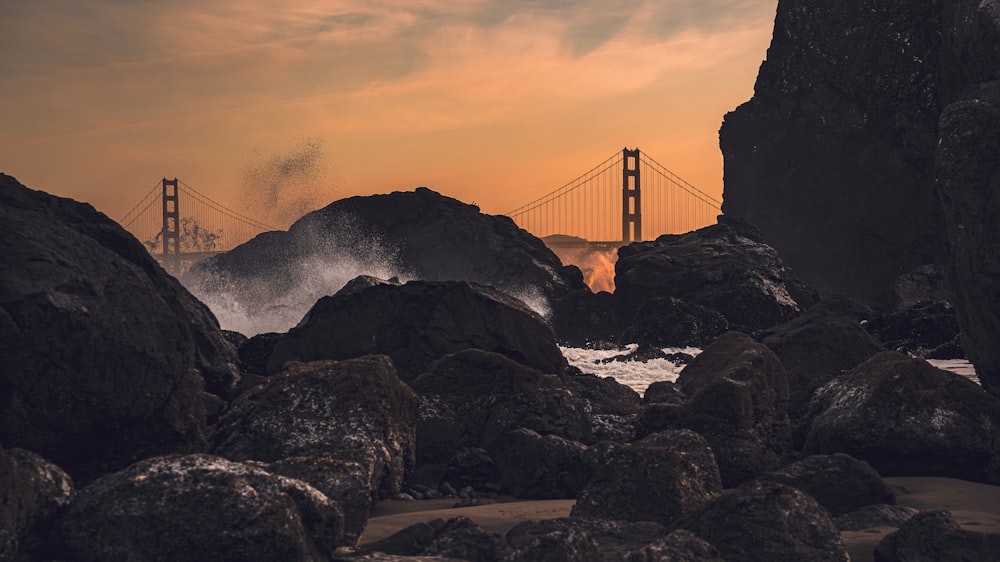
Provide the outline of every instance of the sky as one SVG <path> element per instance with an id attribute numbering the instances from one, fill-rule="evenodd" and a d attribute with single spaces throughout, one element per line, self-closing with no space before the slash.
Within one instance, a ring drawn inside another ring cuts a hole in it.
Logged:
<path id="1" fill-rule="evenodd" d="M 770 40 L 777 0 L 632 0 L 475 1 L 414 0 L 318 1 L 296 0 L 15 0 L 0 2 L 0 170 L 30 187 L 88 202 L 114 219 L 122 218 L 162 177 L 177 178 L 220 203 L 283 227 L 296 213 L 263 204 L 258 194 L 283 173 L 292 185 L 287 202 L 316 207 L 342 197 L 428 187 L 494 214 L 504 213 L 561 186 L 625 147 L 637 147 L 701 190 L 721 200 L 723 169 L 717 134 L 724 115 L 751 97 L 756 74 Z"/>

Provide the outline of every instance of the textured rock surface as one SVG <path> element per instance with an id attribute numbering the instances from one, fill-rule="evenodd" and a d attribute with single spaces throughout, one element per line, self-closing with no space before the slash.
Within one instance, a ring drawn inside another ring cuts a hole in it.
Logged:
<path id="1" fill-rule="evenodd" d="M 938 181 L 945 212 L 954 304 L 962 331 L 962 347 L 975 366 L 982 385 L 996 395 L 1000 395 L 1000 302 L 996 288 L 1000 279 L 1000 244 L 997 234 L 1000 230 L 1000 172 L 996 164 L 1000 146 L 1000 82 L 991 82 L 971 91 L 962 99 L 946 108 L 941 118 Z M 996 17 L 996 3 L 983 2 L 984 7 L 992 6 Z M 1000 17 L 995 23 L 1000 29 Z"/>
<path id="2" fill-rule="evenodd" d="M 661 348 L 672 347 L 703 347 L 728 330 L 729 325 L 725 317 L 716 310 L 690 303 L 675 297 L 663 297 L 651 299 L 641 304 L 635 313 L 631 324 L 619 338 L 619 343 L 623 345 L 634 343 Z"/>
<path id="3" fill-rule="evenodd" d="M 392 357 L 402 379 L 409 381 L 424 371 L 437 358 L 466 349 L 475 348 L 499 353 L 547 373 L 560 373 L 565 364 L 551 330 L 540 317 L 518 301 L 488 287 L 459 281 L 439 282 L 414 281 L 402 286 L 376 285 L 353 292 L 320 299 L 299 325 L 279 340 L 268 362 L 268 372 L 276 372 L 288 360 L 346 359 L 368 354 L 384 354 Z"/>
<path id="4" fill-rule="evenodd" d="M 48 536 L 55 514 L 69 503 L 76 493 L 71 478 L 58 467 L 36 454 L 20 449 L 5 450 L 0 446 L 0 560 L 30 560 L 40 557 L 49 540 Z"/>
<path id="5" fill-rule="evenodd" d="M 928 475 L 946 476 L 992 483 L 1000 482 L 996 428 L 1000 426 L 1000 401 L 966 378 L 933 367 L 925 361 L 906 357 L 896 352 L 886 351 L 878 354 L 818 390 L 814 402 L 817 411 L 805 444 L 806 453 L 845 453 L 869 463 L 883 476 Z"/>
<path id="6" fill-rule="evenodd" d="M 666 536 L 644 547 L 628 552 L 622 560 L 626 562 L 724 562 L 715 547 L 688 531 L 680 529 L 673 531 Z"/>
<path id="7" fill-rule="evenodd" d="M 752 333 L 791 319 L 804 307 L 811 306 L 814 295 L 785 268 L 774 249 L 766 245 L 755 230 L 747 225 L 723 218 L 721 223 L 682 235 L 664 235 L 654 241 L 635 243 L 620 249 L 615 268 L 616 295 L 624 317 L 630 318 L 648 301 L 659 298 L 676 297 L 697 305 L 716 310 L 724 316 L 730 329 Z"/>
<path id="8" fill-rule="evenodd" d="M 273 475 L 262 470 L 209 455 L 151 457 L 120 472 L 105 476 L 81 490 L 64 515 L 56 536 L 61 541 L 60 558 L 83 562 L 117 560 L 319 561 L 326 560 L 342 540 L 342 515 L 337 505 L 315 489 L 299 481 Z"/>
<path id="9" fill-rule="evenodd" d="M 384 356 L 367 356 L 353 360 L 291 363 L 288 369 L 238 398 L 213 429 L 214 453 L 233 460 L 279 461 L 290 457 L 307 456 L 356 461 L 371 471 L 370 488 L 385 497 L 399 492 L 408 472 L 414 466 L 415 432 L 418 398 L 411 389 L 398 379 L 390 359 Z"/>
<path id="10" fill-rule="evenodd" d="M 502 491 L 519 498 L 554 499 L 558 498 L 575 499 L 590 479 L 592 470 L 584 461 L 587 449 L 583 444 L 552 435 L 543 436 L 533 431 L 522 428 L 508 433 L 502 440 L 495 457 Z"/>
<path id="11" fill-rule="evenodd" d="M 1000 78 L 1000 33 L 991 2 L 934 0 L 846 3 L 817 3 L 806 0 L 780 0 L 772 42 L 758 75 L 753 98 L 726 116 L 719 136 L 725 164 L 724 214 L 752 222 L 788 264 L 823 293 L 845 293 L 877 307 L 895 303 L 895 278 L 940 259 L 943 219 L 933 183 L 940 111 L 973 84 Z"/>
<path id="12" fill-rule="evenodd" d="M 853 458 L 848 455 L 839 453 L 831 455 L 812 455 L 778 470 L 762 475 L 759 479 L 785 484 L 800 489 L 814 498 L 835 517 L 874 504 L 895 504 L 895 496 L 881 477 L 868 463 Z"/>
<path id="13" fill-rule="evenodd" d="M 7 447 L 20 447 L 45 456 L 83 482 L 152 454 L 198 450 L 204 448 L 205 411 L 200 398 L 204 388 L 223 393 L 237 377 L 235 351 L 224 339 L 212 314 L 158 266 L 142 245 L 117 224 L 87 205 L 28 189 L 9 176 L 0 174 L 0 351 L 4 363 L 0 376 L 0 439 Z"/>
<path id="14" fill-rule="evenodd" d="M 874 554 L 875 562 L 915 562 L 927 560 L 938 562 L 959 562 L 977 560 L 1000 560 L 1000 534 L 976 532 L 962 529 L 953 519 L 950 513 L 945 511 L 928 511 L 916 514 L 900 527 L 898 531 L 883 538 L 878 544 Z"/>

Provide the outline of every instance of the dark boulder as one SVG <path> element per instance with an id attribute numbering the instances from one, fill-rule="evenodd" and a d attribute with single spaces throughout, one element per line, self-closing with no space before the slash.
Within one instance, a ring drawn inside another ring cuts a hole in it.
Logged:
<path id="1" fill-rule="evenodd" d="M 933 475 L 954 477 L 983 482 L 1000 483 L 996 427 L 1000 426 L 1000 400 L 986 393 L 977 385 L 964 377 L 935 368 L 925 361 L 906 357 L 896 352 L 885 350 L 818 390 L 813 401 L 816 412 L 804 446 L 807 453 L 845 453 L 869 463 L 883 476 Z"/>
<path id="2" fill-rule="evenodd" d="M 702 435 L 687 429 L 666 430 L 648 435 L 635 442 L 635 444 L 648 447 L 664 448 L 674 450 L 683 453 L 698 469 L 702 473 L 704 478 L 714 486 L 717 481 L 721 485 L 722 480 L 715 455 L 706 439 Z"/>
<path id="3" fill-rule="evenodd" d="M 706 445 L 690 453 L 686 450 L 665 447 L 653 442 L 630 444 L 603 442 L 591 448 L 588 461 L 593 467 L 593 475 L 579 496 L 572 510 L 572 517 L 589 517 L 631 521 L 650 521 L 668 525 L 680 516 L 695 510 L 722 492 L 722 486 L 715 463 L 706 464 L 705 457 L 711 458 Z"/>
<path id="4" fill-rule="evenodd" d="M 835 517 L 874 504 L 895 504 L 895 496 L 879 474 L 867 463 L 841 453 L 830 455 L 812 455 L 778 470 L 761 475 L 758 479 L 785 484 L 800 489 L 811 496 Z"/>
<path id="5" fill-rule="evenodd" d="M 482 529 L 479 525 L 467 518 L 461 516 L 450 519 L 438 530 L 434 539 L 423 551 L 423 555 L 444 557 L 473 562 L 502 562 L 510 552 L 510 548 L 502 535 Z"/>
<path id="6" fill-rule="evenodd" d="M 72 479 L 58 467 L 36 454 L 20 449 L 5 450 L 0 446 L 0 560 L 32 560 L 41 557 L 44 548 L 49 542 L 48 535 L 51 530 L 54 516 L 71 501 L 75 493 Z"/>
<path id="7" fill-rule="evenodd" d="M 947 562 L 984 561 L 1000 559 L 1000 533 L 985 533 L 962 529 L 948 511 L 925 511 L 915 515 L 900 527 L 898 531 L 888 535 L 879 542 L 874 553 L 874 561 L 879 562 L 920 562 L 924 561 Z"/>
<path id="8" fill-rule="evenodd" d="M 298 325 L 279 340 L 268 362 L 268 372 L 276 372 L 289 360 L 346 359 L 368 354 L 383 354 L 392 357 L 402 379 L 408 382 L 427 369 L 431 362 L 448 354 L 472 348 L 499 353 L 546 373 L 560 373 L 565 364 L 551 331 L 542 318 L 518 301 L 488 287 L 459 281 L 435 282 L 412 281 L 402 286 L 375 285 L 351 294 L 340 294 L 320 299 Z"/>
<path id="9" fill-rule="evenodd" d="M 593 414 L 605 414 L 627 416 L 636 414 L 640 408 L 642 399 L 636 391 L 629 387 L 616 381 L 613 377 L 601 377 L 591 374 L 584 373 L 570 366 L 564 379 L 566 385 L 574 395 L 589 401 Z"/>
<path id="10" fill-rule="evenodd" d="M 550 560 L 598 560 L 604 562 L 616 562 L 622 560 L 628 553 L 650 544 L 665 536 L 668 532 L 663 526 L 652 522 L 631 522 L 597 518 L 586 518 L 573 517 L 546 520 L 519 525 L 517 534 L 513 529 L 507 535 L 512 544 L 523 544 L 525 538 L 531 538 L 540 548 L 521 553 L 523 557 L 518 559 L 542 562 Z M 572 551 L 554 549 L 552 542 L 560 536 L 564 536 L 571 542 L 591 542 L 591 551 L 577 553 L 575 558 L 565 558 L 572 555 Z M 553 555 L 553 558 L 545 558 L 546 554 Z M 581 537 L 582 541 L 573 537 Z"/>
<path id="11" fill-rule="evenodd" d="M 87 205 L 28 189 L 9 176 L 0 174 L 0 335 L 4 367 L 0 373 L 0 439 L 6 446 L 24 448 L 45 456 L 83 482 L 153 454 L 204 449 L 205 411 L 201 398 L 202 389 L 224 394 L 238 377 L 235 352 L 223 336 L 213 315 L 160 267 L 139 242 L 116 223 Z"/>
<path id="12" fill-rule="evenodd" d="M 214 453 L 233 460 L 254 460 L 273 462 L 292 457 L 307 456 L 356 461 L 370 470 L 370 489 L 378 491 L 379 497 L 387 497 L 399 492 L 408 472 L 413 468 L 415 451 L 415 431 L 418 398 L 411 389 L 399 380 L 390 359 L 384 356 L 368 356 L 344 361 L 320 361 L 308 363 L 291 363 L 283 373 L 274 376 L 238 398 L 213 429 Z"/>
<path id="13" fill-rule="evenodd" d="M 624 322 L 620 315 L 616 299 L 613 294 L 603 291 L 595 293 L 585 287 L 570 292 L 552 301 L 552 326 L 559 343 L 573 347 L 586 347 L 596 342 L 615 342 L 622 331 Z"/>
<path id="14" fill-rule="evenodd" d="M 675 527 L 688 530 L 716 547 L 722 559 L 732 562 L 754 562 L 766 560 L 770 562 L 797 562 L 828 561 L 845 562 L 850 559 L 828 512 L 810 496 L 794 488 L 775 483 L 753 481 L 727 492 L 679 521 Z"/>
<path id="15" fill-rule="evenodd" d="M 720 218 L 720 223 L 681 235 L 662 235 L 656 241 L 635 243 L 620 249 L 616 269 L 616 295 L 624 315 L 631 317 L 648 301 L 659 298 L 676 297 L 693 304 L 715 310 L 722 314 L 732 330 L 754 333 L 791 319 L 805 307 L 811 306 L 816 296 L 787 269 L 773 248 L 764 243 L 759 234 L 748 225 Z"/>
<path id="16" fill-rule="evenodd" d="M 284 334 L 273 332 L 267 332 L 254 335 L 238 347 L 238 354 L 243 372 L 264 375 L 268 374 L 267 367 L 268 360 L 278 342 Z"/>
<path id="17" fill-rule="evenodd" d="M 485 449 L 474 447 L 463 447 L 456 452 L 448 462 L 442 481 L 456 490 L 471 488 L 475 491 L 499 492 L 500 488 L 500 474 L 496 462 Z M 433 486 L 438 482 L 431 482 Z"/>
<path id="18" fill-rule="evenodd" d="M 652 404 L 656 403 L 661 404 L 679 405 L 684 403 L 688 399 L 681 388 L 675 382 L 667 381 L 656 381 L 649 385 L 643 395 L 643 404 Z"/>
<path id="19" fill-rule="evenodd" d="M 326 560 L 342 542 L 342 514 L 336 503 L 303 482 L 277 476 L 250 466 L 207 455 L 153 457 L 132 465 L 123 471 L 102 477 L 81 490 L 63 516 L 56 536 L 61 542 L 57 559 L 88 561 L 124 560 L 317 561 Z"/>
<path id="20" fill-rule="evenodd" d="M 862 530 L 877 527 L 891 527 L 898 528 L 920 511 L 907 506 L 892 504 L 873 504 L 851 512 L 835 517 L 834 521 L 837 527 L 841 532 Z"/>
<path id="21" fill-rule="evenodd" d="M 716 548 L 689 531 L 678 529 L 650 544 L 638 549 L 628 552 L 622 560 L 626 562 L 724 562 Z"/>
<path id="22" fill-rule="evenodd" d="M 571 393 L 556 376 L 543 374 L 499 354 L 472 349 L 441 358 L 411 384 L 421 398 L 416 429 L 418 447 L 417 456 L 421 462 L 446 462 L 462 447 L 478 447 L 492 454 L 508 432 L 523 427 L 545 435 L 557 435 L 571 440 L 589 442 L 591 427 L 589 404 Z"/>
<path id="23" fill-rule="evenodd" d="M 900 298 L 895 292 L 898 277 L 939 261 L 944 231 L 942 211 L 934 189 L 940 112 L 974 84 L 1000 78 L 1000 33 L 991 3 L 978 0 L 864 3 L 818 3 L 805 0 L 779 0 L 771 45 L 757 77 L 753 98 L 726 116 L 719 136 L 725 171 L 724 214 L 754 223 L 787 264 L 823 293 L 843 293 L 880 308 L 894 305 Z M 958 158 L 980 159 L 982 171 L 995 170 L 995 150 L 968 136 Z M 983 230 L 981 240 L 995 240 L 996 227 L 962 220 L 953 224 Z M 971 126 L 994 137 L 997 128 L 976 115 Z M 978 213 L 986 210 L 974 203 L 968 207 Z M 983 190 L 983 202 L 991 197 Z"/>
<path id="24" fill-rule="evenodd" d="M 949 344 L 957 338 L 960 332 L 954 309 L 947 301 L 921 302 L 909 307 L 874 316 L 865 325 L 865 329 L 881 342 L 883 348 L 927 359 L 938 349 Z"/>
<path id="25" fill-rule="evenodd" d="M 542 520 L 521 523 L 509 530 L 505 537 L 512 550 L 504 562 L 602 562 L 597 541 L 586 530 L 578 528 L 561 520 Z"/>
<path id="26" fill-rule="evenodd" d="M 259 236 L 227 253 L 199 262 L 185 278 L 197 294 L 211 294 L 225 291 L 239 307 L 253 311 L 257 322 L 278 316 L 284 325 L 270 325 L 269 330 L 283 331 L 291 327 L 320 297 L 333 294 L 355 276 L 366 274 L 384 278 L 395 276 L 432 281 L 461 280 L 489 285 L 525 301 L 531 301 L 539 312 L 549 308 L 549 301 L 571 291 L 585 289 L 582 279 L 567 275 L 559 259 L 541 241 L 519 227 L 508 217 L 482 214 L 477 207 L 441 195 L 424 187 L 411 191 L 342 199 L 302 217 L 286 231 Z"/>
<path id="27" fill-rule="evenodd" d="M 636 434 L 640 437 L 666 429 L 690 429 L 705 437 L 716 457 L 724 486 L 731 487 L 764 472 L 780 467 L 790 452 L 791 441 L 787 411 L 788 405 L 788 388 L 784 369 L 772 350 L 743 334 L 731 332 L 720 337 L 689 363 L 678 377 L 677 384 L 689 398 L 684 404 L 653 403 L 645 405 L 636 422 Z"/>
<path id="28" fill-rule="evenodd" d="M 704 347 L 729 329 L 729 324 L 724 316 L 716 310 L 688 302 L 676 297 L 658 297 L 643 302 L 635 312 L 631 324 L 618 339 L 620 344 L 625 345 L 634 343 L 659 348 Z"/>
<path id="29" fill-rule="evenodd" d="M 508 433 L 502 440 L 495 456 L 502 492 L 521 498 L 554 499 L 575 499 L 590 479 L 592 470 L 585 461 L 587 446 L 553 435 L 543 436 L 532 430 L 521 428 Z"/>
<path id="30" fill-rule="evenodd" d="M 1000 243 L 996 234 L 1000 231 L 1000 172 L 996 164 L 1000 146 L 1000 81 L 994 81 L 969 90 L 963 97 L 945 109 L 940 120 L 939 168 L 937 174 L 937 183 L 944 210 L 949 261 L 949 275 L 953 289 L 953 302 L 962 331 L 962 347 L 973 364 L 984 387 L 993 394 L 1000 395 L 1000 307 L 1000 295 L 996 290 L 1000 267 Z M 970 19 L 969 26 L 981 25 L 984 13 L 992 10 L 994 52 L 1000 50 L 1000 21 L 995 3 L 983 2 L 979 12 Z M 994 69 L 999 65 L 999 52 L 993 58 Z M 1000 73 L 994 73 L 993 80 L 1000 80 Z"/>

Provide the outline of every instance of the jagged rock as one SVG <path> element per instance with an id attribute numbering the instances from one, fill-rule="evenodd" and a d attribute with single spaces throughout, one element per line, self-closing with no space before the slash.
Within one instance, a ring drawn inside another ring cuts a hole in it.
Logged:
<path id="1" fill-rule="evenodd" d="M 721 312 L 732 330 L 752 333 L 789 320 L 814 302 L 815 295 L 787 270 L 773 248 L 765 244 L 753 227 L 721 217 L 721 223 L 682 235 L 664 235 L 651 242 L 634 243 L 619 249 L 619 258 L 616 264 L 616 296 L 624 313 L 631 317 L 646 302 L 657 298 L 674 297 Z"/>
<path id="2" fill-rule="evenodd" d="M 566 385 L 575 396 L 585 399 L 590 403 L 592 413 L 597 414 L 606 414 L 626 416 L 635 414 L 639 411 L 642 399 L 638 393 L 629 387 L 618 382 L 613 377 L 600 377 L 595 375 L 583 373 L 576 368 L 570 367 L 564 380 Z"/>
<path id="3" fill-rule="evenodd" d="M 983 387 L 996 395 L 1000 395 L 1000 348 L 996 344 L 1000 339 L 1000 295 L 996 290 L 996 280 L 1000 272 L 1000 244 L 996 235 L 1000 228 L 1000 203 L 996 196 L 1000 182 L 1000 173 L 996 165 L 996 156 L 1000 150 L 1000 81 L 993 81 L 971 89 L 959 100 L 945 108 L 940 120 L 937 182 L 945 215 L 948 255 L 950 259 L 949 275 L 953 289 L 953 302 L 962 331 L 962 347 L 974 365 Z M 986 31 L 981 24 L 984 13 L 992 11 L 993 29 L 989 30 L 995 52 L 1000 50 L 1000 23 L 996 2 L 981 2 L 979 13 L 974 13 L 967 24 L 982 33 Z M 994 56 L 994 69 L 1000 59 L 999 53 Z M 999 72 L 994 74 L 993 79 L 1000 80 Z"/>
<path id="4" fill-rule="evenodd" d="M 876 527 L 893 527 L 898 528 L 920 511 L 911 507 L 891 504 L 873 504 L 854 511 L 837 516 L 834 521 L 840 532 L 861 530 Z"/>
<path id="5" fill-rule="evenodd" d="M 418 461 L 423 462 L 446 462 L 462 447 L 478 447 L 492 453 L 509 431 L 522 427 L 533 430 L 543 435 L 553 434 L 576 441 L 588 442 L 591 428 L 589 403 L 572 395 L 557 377 L 543 374 L 499 354 L 472 349 L 441 358 L 411 384 L 421 398 L 417 425 Z"/>
<path id="6" fill-rule="evenodd" d="M 628 444 L 602 442 L 591 448 L 587 460 L 593 467 L 593 476 L 581 492 L 571 512 L 573 517 L 594 517 L 630 521 L 651 521 L 668 525 L 680 516 L 693 511 L 721 493 L 723 487 L 714 463 L 705 464 L 706 455 L 710 460 L 712 453 L 699 450 L 689 452 L 685 450 L 665 447 L 655 442 Z"/>
<path id="7" fill-rule="evenodd" d="M 793 434 L 793 446 L 797 449 L 801 448 L 810 424 L 810 402 L 815 390 L 882 350 L 881 346 L 873 339 L 861 324 L 861 319 L 872 312 L 848 300 L 835 298 L 826 300 L 809 309 L 806 313 L 784 324 L 772 328 L 760 341 L 775 352 L 785 368 L 789 389 L 789 416 Z"/>
<path id="8" fill-rule="evenodd" d="M 636 422 L 636 434 L 640 437 L 666 429 L 690 429 L 704 436 L 716 456 L 724 485 L 730 488 L 761 473 L 780 467 L 789 452 L 791 443 L 788 418 L 788 388 L 785 372 L 780 362 L 771 350 L 744 334 L 730 332 L 717 339 L 681 371 L 676 383 L 690 398 L 681 405 L 646 403 Z"/>
<path id="9" fill-rule="evenodd" d="M 300 481 L 273 475 L 257 468 L 208 455 L 196 455 L 156 457 L 134 464 L 122 471 L 102 477 L 81 490 L 62 518 L 56 536 L 60 542 L 56 559 L 87 561 L 121 560 L 318 561 L 327 559 L 342 542 L 343 515 L 337 505 L 315 489 Z"/>
<path id="10" fill-rule="evenodd" d="M 273 462 L 291 457 L 306 456 L 356 461 L 371 470 L 369 486 L 383 498 L 399 492 L 408 472 L 414 466 L 415 432 L 418 397 L 397 377 L 391 360 L 385 356 L 367 356 L 345 361 L 319 361 L 308 363 L 290 363 L 284 372 L 274 376 L 238 398 L 212 430 L 213 453 L 235 460 L 254 460 Z"/>
<path id="11" fill-rule="evenodd" d="M 676 527 L 688 530 L 716 547 L 723 560 L 737 562 L 753 562 L 765 560 L 772 562 L 848 561 L 849 557 L 828 512 L 810 496 L 794 488 L 775 483 L 753 481 L 729 491 L 678 521 Z"/>
<path id="12" fill-rule="evenodd" d="M 434 539 L 422 552 L 426 555 L 447 557 L 472 562 L 501 562 L 509 554 L 510 549 L 502 535 L 484 530 L 471 520 L 465 517 L 460 516 L 448 520 L 437 533 Z"/>
<path id="13" fill-rule="evenodd" d="M 377 497 L 377 490 L 371 488 L 371 477 L 372 469 L 357 462 L 319 457 L 288 457 L 272 463 L 263 463 L 248 461 L 247 464 L 257 465 L 271 473 L 305 482 L 339 505 L 344 515 L 343 532 L 343 544 L 351 545 L 357 542 L 365 528 L 373 505 Z"/>
<path id="14" fill-rule="evenodd" d="M 1000 560 L 1000 533 L 985 533 L 961 529 L 948 511 L 925 511 L 915 515 L 902 525 L 898 531 L 888 535 L 879 542 L 874 553 L 875 562 L 919 562 L 927 560 L 938 562 L 960 562 L 974 560 Z"/>
<path id="15" fill-rule="evenodd" d="M 509 530 L 505 537 L 512 550 L 504 562 L 601 562 L 598 544 L 588 531 L 565 523 L 561 520 L 524 521 Z"/>
<path id="16" fill-rule="evenodd" d="M 502 491 L 520 498 L 555 499 L 575 499 L 590 479 L 592 470 L 584 461 L 588 449 L 585 445 L 553 435 L 543 436 L 529 429 L 519 428 L 504 436 L 495 455 Z"/>
<path id="17" fill-rule="evenodd" d="M 716 458 L 708 442 L 702 435 L 687 429 L 667 430 L 648 435 L 635 442 L 637 445 L 670 449 L 683 453 L 698 469 L 714 490 L 717 486 L 721 490 L 722 482 Z"/>
<path id="18" fill-rule="evenodd" d="M 948 476 L 983 482 L 1000 483 L 995 427 L 1000 426 L 1000 400 L 986 393 L 976 384 L 961 376 L 935 368 L 923 360 L 905 357 L 897 352 L 885 351 L 874 356 L 847 373 L 836 378 L 816 392 L 814 403 L 816 411 L 805 445 L 806 453 L 845 453 L 869 463 L 883 476 L 927 475 Z"/>
<path id="19" fill-rule="evenodd" d="M 553 519 L 525 524 L 519 528 L 519 539 L 523 539 L 525 535 L 537 537 L 541 534 L 541 548 L 533 552 L 535 557 L 518 559 L 536 561 L 557 560 L 600 560 L 606 562 L 613 562 L 621 560 L 630 552 L 650 544 L 667 534 L 667 530 L 661 525 L 650 521 L 630 522 L 606 519 L 573 517 Z M 560 535 L 570 537 L 571 541 L 581 543 L 592 541 L 593 551 L 578 554 L 583 558 L 565 558 L 572 553 L 553 549 L 545 542 L 557 539 Z M 552 554 L 555 558 L 545 558 L 546 548 L 549 548 L 548 554 Z"/>
<path id="20" fill-rule="evenodd" d="M 48 538 L 54 515 L 71 501 L 75 493 L 72 479 L 58 467 L 40 456 L 22 449 L 5 450 L 0 446 L 0 560 L 33 560 L 42 556 L 43 549 L 49 542 Z"/>
<path id="21" fill-rule="evenodd" d="M 402 380 L 410 381 L 428 368 L 431 362 L 448 354 L 471 348 L 500 353 L 514 360 L 547 373 L 560 373 L 565 364 L 551 330 L 540 317 L 518 301 L 488 287 L 459 281 L 437 282 L 412 281 L 403 286 L 375 285 L 351 294 L 324 297 L 315 304 L 300 324 L 280 339 L 268 361 L 268 372 L 276 372 L 288 360 L 312 361 L 322 359 L 345 359 L 368 354 L 384 354 L 392 357 Z"/>
<path id="22" fill-rule="evenodd" d="M 237 306 L 254 311 L 258 319 L 281 315 L 286 326 L 269 328 L 280 332 L 293 324 L 321 297 L 332 294 L 356 276 L 366 274 L 384 278 L 395 276 L 432 281 L 461 280 L 489 285 L 525 301 L 531 301 L 540 312 L 548 308 L 548 302 L 570 291 L 586 289 L 581 277 L 567 276 L 558 258 L 541 241 L 520 228 L 508 217 L 481 214 L 478 208 L 441 195 L 424 187 L 412 191 L 342 199 L 302 217 L 286 231 L 263 234 L 227 253 L 206 260 L 194 266 L 185 279 L 201 295 L 225 290 Z"/>
<path id="23" fill-rule="evenodd" d="M 648 545 L 630 552 L 623 558 L 624 562 L 724 562 L 716 548 L 689 531 L 678 529 Z"/>
<path id="24" fill-rule="evenodd" d="M 676 297 L 661 297 L 650 299 L 641 304 L 634 314 L 631 324 L 619 338 L 619 343 L 623 345 L 634 343 L 659 348 L 704 347 L 729 329 L 729 324 L 724 316 L 716 310 L 688 302 Z"/>
<path id="25" fill-rule="evenodd" d="M 244 373 L 251 373 L 261 375 L 267 374 L 267 362 L 275 347 L 284 334 L 273 332 L 267 332 L 254 335 L 244 343 L 238 347 L 238 354 Z"/>
<path id="26" fill-rule="evenodd" d="M 939 260 L 943 231 L 943 215 L 934 190 L 939 112 L 974 84 L 1000 78 L 1000 34 L 991 3 L 979 0 L 895 2 L 855 4 L 781 0 L 778 5 L 772 42 L 757 78 L 752 99 L 726 116 L 720 134 L 725 170 L 724 214 L 754 223 L 787 264 L 823 293 L 844 293 L 877 307 L 894 305 L 896 278 Z M 996 149 L 970 137 L 961 148 L 971 147 L 970 160 L 980 159 L 983 171 L 995 170 Z M 995 136 L 997 128 L 978 117 L 973 129 Z M 979 223 L 969 228 L 983 227 L 981 240 L 995 239 L 996 228 Z"/>
<path id="27" fill-rule="evenodd" d="M 623 328 L 623 324 L 614 295 L 603 291 L 595 293 L 585 287 L 568 293 L 552 301 L 552 326 L 559 342 L 565 345 L 582 348 L 597 342 L 611 342 L 617 339 Z"/>
<path id="28" fill-rule="evenodd" d="M 643 395 L 643 404 L 651 404 L 658 403 L 674 405 L 680 405 L 686 401 L 687 397 L 675 382 L 667 381 L 656 381 L 649 385 Z"/>
<path id="29" fill-rule="evenodd" d="M 0 376 L 0 439 L 6 446 L 28 449 L 54 461 L 81 483 L 152 454 L 204 449 L 205 412 L 200 393 L 205 388 L 223 394 L 237 378 L 235 351 L 225 340 L 213 315 L 160 267 L 139 242 L 117 224 L 88 205 L 28 189 L 9 176 L 0 174 L 0 333 L 4 366 Z"/>
<path id="30" fill-rule="evenodd" d="M 934 350 L 955 340 L 960 332 L 954 310 L 947 301 L 917 303 L 910 307 L 875 316 L 865 324 L 866 330 L 876 337 L 886 349 L 898 351 L 902 353 L 926 358 Z"/>
<path id="31" fill-rule="evenodd" d="M 874 504 L 895 504 L 895 496 L 877 472 L 867 463 L 841 453 L 830 455 L 812 455 L 785 467 L 762 475 L 759 479 L 785 484 L 800 489 L 811 496 L 835 517 Z"/>

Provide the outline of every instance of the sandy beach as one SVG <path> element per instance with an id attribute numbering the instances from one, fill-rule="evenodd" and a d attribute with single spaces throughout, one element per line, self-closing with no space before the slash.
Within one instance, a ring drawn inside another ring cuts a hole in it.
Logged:
<path id="1" fill-rule="evenodd" d="M 568 516 L 575 500 L 552 500 L 512 501 L 508 499 L 491 505 L 454 508 L 455 500 L 385 501 L 375 507 L 360 542 L 365 543 L 376 541 L 414 523 L 430 521 L 438 518 L 445 519 L 462 515 L 474 520 L 485 529 L 503 534 L 520 522 Z M 921 510 L 949 510 L 955 520 L 966 529 L 982 532 L 1000 533 L 1000 487 L 941 477 L 894 477 L 885 479 L 896 494 L 898 504 Z M 843 532 L 842 537 L 853 562 L 873 561 L 873 549 L 882 538 L 896 529 L 889 527 L 878 527 L 856 531 Z"/>

